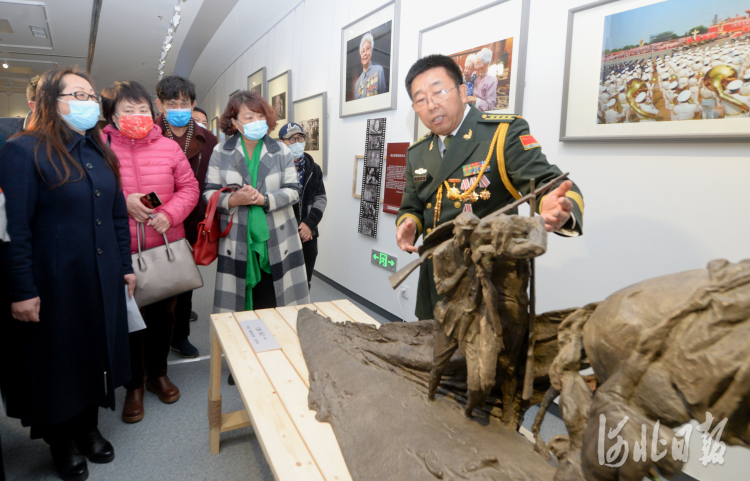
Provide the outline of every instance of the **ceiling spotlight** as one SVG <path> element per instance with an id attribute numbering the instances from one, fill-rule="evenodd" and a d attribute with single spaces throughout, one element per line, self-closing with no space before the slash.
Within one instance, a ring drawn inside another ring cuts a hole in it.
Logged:
<path id="1" fill-rule="evenodd" d="M 181 7 L 178 5 L 176 5 L 175 8 L 175 12 L 178 13 L 181 11 Z"/>
<path id="2" fill-rule="evenodd" d="M 169 29 L 168 27 L 168 34 L 173 34 L 174 32 L 174 28 L 170 27 Z"/>
<path id="3" fill-rule="evenodd" d="M 168 52 L 171 48 L 171 44 L 167 44 L 163 46 L 163 50 L 164 52 Z"/>
<path id="4" fill-rule="evenodd" d="M 161 61 L 164 61 L 167 54 L 166 51 L 162 51 L 161 56 Z"/>
<path id="5" fill-rule="evenodd" d="M 168 44 L 172 42 L 173 38 L 173 36 L 171 35 L 167 35 L 165 39 L 165 44 Z"/>
<path id="6" fill-rule="evenodd" d="M 159 70 L 160 77 L 161 76 L 165 75 L 164 74 L 163 70 Z"/>
<path id="7" fill-rule="evenodd" d="M 7 61 L 3 61 L 2 67 L 6 69 L 9 68 L 9 65 Z"/>
<path id="8" fill-rule="evenodd" d="M 179 14 L 175 14 L 172 18 L 172 20 L 171 24 L 176 28 L 179 24 L 181 17 Z"/>

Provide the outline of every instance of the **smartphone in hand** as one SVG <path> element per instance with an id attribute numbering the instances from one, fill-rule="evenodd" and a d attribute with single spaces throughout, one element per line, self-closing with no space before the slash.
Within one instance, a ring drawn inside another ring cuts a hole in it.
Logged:
<path id="1" fill-rule="evenodd" d="M 150 209 L 154 209 L 162 205 L 162 203 L 155 191 L 150 193 L 145 195 L 140 198 L 141 203 L 145 206 Z"/>

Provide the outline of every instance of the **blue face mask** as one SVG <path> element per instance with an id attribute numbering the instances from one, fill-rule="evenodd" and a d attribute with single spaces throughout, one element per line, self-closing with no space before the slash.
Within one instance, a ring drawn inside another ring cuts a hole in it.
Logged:
<path id="1" fill-rule="evenodd" d="M 192 116 L 192 111 L 191 107 L 186 109 L 167 109 L 167 121 L 173 126 L 178 127 L 182 127 L 187 126 Z"/>
<path id="2" fill-rule="evenodd" d="M 265 136 L 268 131 L 268 126 L 266 120 L 258 120 L 260 121 L 251 122 L 247 124 L 242 124 L 242 129 L 244 136 L 251 140 L 256 141 L 260 140 Z"/>
<path id="3" fill-rule="evenodd" d="M 305 143 L 303 142 L 301 143 L 295 143 L 289 146 L 289 148 L 294 158 L 297 159 L 303 156 L 304 152 Z"/>
<path id="4" fill-rule="evenodd" d="M 67 115 L 61 115 L 68 125 L 75 130 L 80 131 L 86 131 L 94 127 L 98 121 L 100 113 L 100 106 L 98 102 L 73 100 L 69 101 L 59 100 L 68 104 L 71 112 Z"/>

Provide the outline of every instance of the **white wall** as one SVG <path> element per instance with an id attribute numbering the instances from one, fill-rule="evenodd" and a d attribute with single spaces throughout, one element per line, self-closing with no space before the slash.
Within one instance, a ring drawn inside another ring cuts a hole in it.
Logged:
<path id="1" fill-rule="evenodd" d="M 523 114 L 551 163 L 555 163 L 564 171 L 569 171 L 584 193 L 586 207 L 583 237 L 570 239 L 550 236 L 548 253 L 538 260 L 537 312 L 581 305 L 602 299 L 620 288 L 647 278 L 690 269 L 703 268 L 712 259 L 725 258 L 735 262 L 749 256 L 744 241 L 750 234 L 746 219 L 750 203 L 748 143 L 662 144 L 562 144 L 559 137 L 568 9 L 587 4 L 590 0 L 532 0 Z M 232 91 L 246 86 L 246 76 L 265 65 L 269 79 L 290 68 L 293 72 L 293 98 L 300 99 L 326 90 L 329 94 L 329 172 L 325 180 L 329 203 L 320 227 L 318 271 L 400 317 L 397 297 L 387 281 L 388 272 L 370 264 L 369 257 L 372 248 L 398 255 L 400 267 L 416 258 L 400 252 L 395 243 L 395 216 L 381 213 L 377 240 L 357 234 L 359 202 L 350 196 L 353 156 L 363 154 L 367 118 L 387 117 L 386 142 L 412 142 L 414 115 L 402 83 L 408 70 L 417 57 L 419 30 L 486 4 L 491 0 L 465 0 L 458 3 L 446 0 L 402 0 L 398 76 L 398 110 L 343 119 L 339 118 L 340 28 L 385 3 L 348 0 L 304 0 L 226 69 L 199 103 L 213 117 L 219 115 Z M 727 465 L 720 469 L 689 463 L 688 472 L 702 481 L 747 479 L 742 470 L 750 466 L 750 451 L 735 447 L 727 456 Z M 406 318 L 413 321 L 417 273 L 405 282 L 412 294 L 402 305 Z M 691 459 L 698 459 L 700 447 L 693 446 Z"/>
<path id="2" fill-rule="evenodd" d="M 29 109 L 25 93 L 13 93 L 9 96 L 6 92 L 0 92 L 0 117 L 25 117 L 28 113 L 30 109 Z"/>
<path id="3" fill-rule="evenodd" d="M 585 304 L 602 299 L 622 287 L 647 278 L 688 269 L 702 268 L 712 259 L 725 258 L 735 262 L 748 256 L 742 240 L 750 234 L 745 218 L 750 196 L 745 180 L 750 176 L 750 163 L 747 159 L 748 144 L 565 144 L 559 142 L 560 119 L 568 9 L 589 3 L 585 0 L 532 0 L 523 114 L 550 161 L 571 174 L 584 193 L 586 206 L 583 238 L 565 239 L 551 235 L 547 254 L 538 260 L 537 312 Z M 325 180 L 329 201 L 321 227 L 320 250 L 316 270 L 393 313 L 400 315 L 396 295 L 387 282 L 388 272 L 369 264 L 370 248 L 398 255 L 401 267 L 415 258 L 400 252 L 395 243 L 395 216 L 381 213 L 377 241 L 357 234 L 358 201 L 350 196 L 353 156 L 363 153 L 367 118 L 387 117 L 386 142 L 411 142 L 414 116 L 402 82 L 410 66 L 417 59 L 419 30 L 490 2 L 486 0 L 466 0 L 461 2 L 402 0 L 398 76 L 398 110 L 343 119 L 339 119 L 340 28 L 386 2 L 359 2 L 351 0 L 305 0 L 228 67 L 199 103 L 213 116 L 219 115 L 232 91 L 245 86 L 248 75 L 265 64 L 269 78 L 291 68 L 293 72 L 293 97 L 298 99 L 324 91 L 329 92 L 329 173 Z M 417 273 L 407 281 L 412 296 L 402 304 L 407 319 L 413 319 Z"/>

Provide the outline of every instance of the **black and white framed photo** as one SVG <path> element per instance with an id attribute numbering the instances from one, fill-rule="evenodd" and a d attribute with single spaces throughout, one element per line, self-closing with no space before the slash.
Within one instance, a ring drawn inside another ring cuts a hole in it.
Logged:
<path id="1" fill-rule="evenodd" d="M 358 233 L 375 238 L 377 237 L 377 225 L 379 214 L 379 205 L 381 201 L 379 195 L 381 189 L 382 173 L 382 163 L 384 156 L 385 118 L 369 119 L 365 139 L 365 160 L 362 172 L 360 209 Z M 372 147 L 375 136 L 381 137 L 377 148 Z M 357 164 L 355 159 L 355 180 L 357 176 Z"/>
<path id="2" fill-rule="evenodd" d="M 474 98 L 473 103 L 480 111 L 505 114 L 522 114 L 530 0 L 499 0 L 482 7 L 456 16 L 419 31 L 419 58 L 434 54 L 441 54 L 451 57 L 461 68 L 467 88 L 467 95 Z M 429 132 L 415 114 L 415 140 Z M 492 25 L 492 28 L 478 28 L 477 25 Z"/>
<path id="3" fill-rule="evenodd" d="M 400 0 L 393 0 L 342 28 L 341 35 L 341 64 L 340 117 L 346 117 L 386 110 L 396 110 L 397 94 L 398 36 L 399 24 Z"/>
<path id="4" fill-rule="evenodd" d="M 750 28 L 747 12 L 748 2 L 739 0 L 604 0 L 569 10 L 560 140 L 571 142 L 642 141 L 746 141 L 750 139 L 750 80 L 745 60 L 750 54 L 747 32 Z"/>
<path id="5" fill-rule="evenodd" d="M 276 128 L 268 134 L 273 138 L 278 138 L 278 133 L 282 125 L 291 122 L 293 118 L 293 105 L 291 95 L 291 81 L 292 71 L 288 70 L 267 81 L 267 94 L 266 99 L 274 110 L 277 117 L 277 124 Z"/>
<path id="6" fill-rule="evenodd" d="M 294 102 L 294 108 L 295 122 L 299 124 L 303 129 L 306 139 L 305 150 L 321 168 L 324 176 L 327 175 L 328 159 L 328 138 L 327 121 L 328 117 L 327 104 L 327 91 L 311 96 Z"/>
<path id="7" fill-rule="evenodd" d="M 262 67 L 252 74 L 248 76 L 247 81 L 247 89 L 265 98 L 266 82 L 266 67 Z"/>

